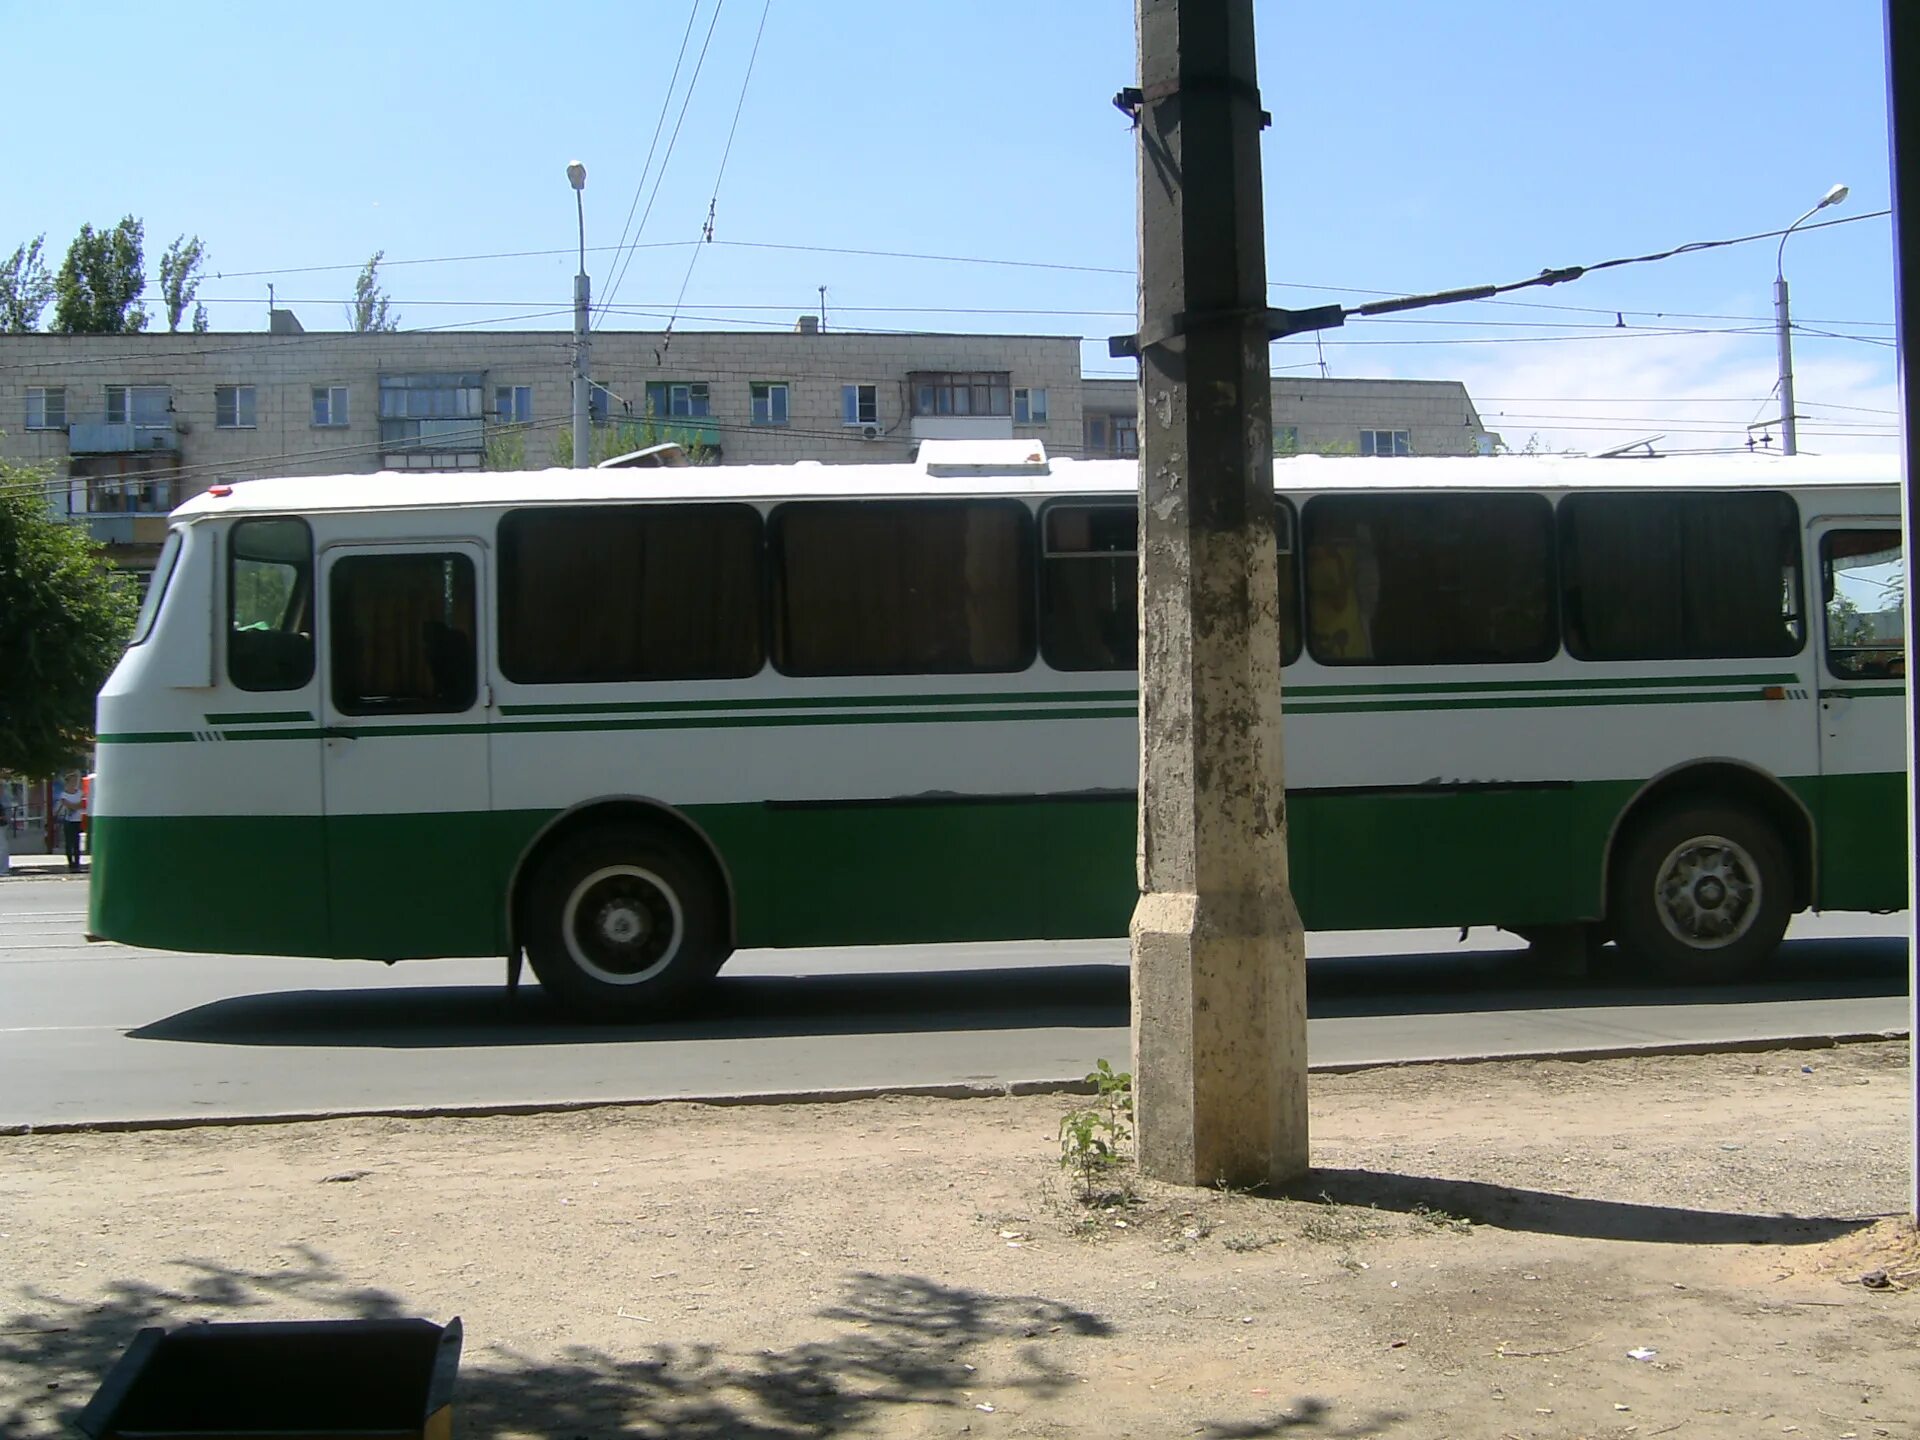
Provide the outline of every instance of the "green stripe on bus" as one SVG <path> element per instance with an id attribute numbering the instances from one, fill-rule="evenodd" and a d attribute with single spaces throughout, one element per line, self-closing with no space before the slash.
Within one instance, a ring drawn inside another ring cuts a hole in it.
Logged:
<path id="1" fill-rule="evenodd" d="M 1495 693 L 1499 692 L 1609 689 L 1792 685 L 1802 682 L 1793 674 L 1717 675 L 1586 678 L 1432 683 L 1405 683 L 1382 685 L 1332 685 L 1287 687 L 1283 679 L 1283 693 L 1304 696 Z"/>
<path id="2" fill-rule="evenodd" d="M 1685 694 L 1670 692 L 1649 695 L 1618 694 L 1487 696 L 1434 699 L 1419 697 L 1379 702 L 1358 701 L 1326 703 L 1310 701 L 1282 708 L 1297 714 L 1382 713 L 1519 708 L 1557 708 L 1623 705 L 1666 705 L 1712 703 L 1747 703 L 1767 700 L 1762 693 L 1743 694 L 1720 691 Z"/>
<path id="3" fill-rule="evenodd" d="M 1823 688 L 1820 692 L 1821 699 L 1861 696 L 1904 696 L 1907 692 L 1906 687 L 1898 685 L 1873 685 L 1869 686 L 1840 686 Z"/>
<path id="4" fill-rule="evenodd" d="M 205 717 L 208 723 L 215 726 L 312 722 L 316 719 L 310 711 L 240 712 L 208 713 Z"/>
<path id="5" fill-rule="evenodd" d="M 1136 690 L 1107 691 L 1009 692 L 970 694 L 914 694 L 823 696 L 664 701 L 644 701 L 571 704 L 501 705 L 504 715 L 579 715 L 654 712 L 672 712 L 835 707 L 878 707 L 892 705 L 990 705 L 1081 702 L 1092 703 L 1137 702 Z"/>

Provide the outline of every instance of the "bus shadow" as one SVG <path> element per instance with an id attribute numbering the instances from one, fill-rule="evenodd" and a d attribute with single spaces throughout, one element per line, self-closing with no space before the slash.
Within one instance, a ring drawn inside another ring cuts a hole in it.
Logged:
<path id="1" fill-rule="evenodd" d="M 501 986 L 403 985 L 261 993 L 210 1001 L 127 1032 L 135 1039 L 235 1045 L 442 1048 L 572 1045 L 639 1039 L 682 1041 L 1046 1029 L 1124 1029 L 1129 1023 L 1129 976 L 1123 962 L 817 975 L 722 974 L 698 1009 L 673 1019 L 645 1023 L 589 1024 L 567 1018 L 531 983 L 511 1002 Z M 1577 975 L 1545 975 L 1523 950 L 1316 960 L 1309 969 L 1309 1016 L 1330 1019 L 1659 1005 L 1687 1005 L 1897 996 L 1907 992 L 1906 947 L 1898 938 L 1791 941 L 1766 977 L 1741 986 L 1694 987 L 1620 986 Z"/>

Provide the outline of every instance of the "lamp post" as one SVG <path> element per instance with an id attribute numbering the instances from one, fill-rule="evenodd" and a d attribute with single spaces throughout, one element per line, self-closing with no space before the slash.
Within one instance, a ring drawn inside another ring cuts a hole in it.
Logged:
<path id="1" fill-rule="evenodd" d="M 579 229 L 579 265 L 574 284 L 574 360 L 572 386 L 572 431 L 573 463 L 577 468 L 591 465 L 589 386 L 589 332 L 588 327 L 590 283 L 585 267 L 584 224 L 584 189 L 586 182 L 586 167 L 576 159 L 567 166 L 566 174 L 576 194 Z"/>
<path id="2" fill-rule="evenodd" d="M 1811 208 L 1801 216 L 1782 234 L 1776 260 L 1776 280 L 1774 289 L 1779 365 L 1779 385 L 1781 404 L 1782 453 L 1791 457 L 1797 453 L 1796 423 L 1792 369 L 1788 291 L 1783 270 L 1784 245 L 1791 233 L 1820 210 L 1844 201 L 1850 190 L 1846 184 L 1836 184 Z"/>

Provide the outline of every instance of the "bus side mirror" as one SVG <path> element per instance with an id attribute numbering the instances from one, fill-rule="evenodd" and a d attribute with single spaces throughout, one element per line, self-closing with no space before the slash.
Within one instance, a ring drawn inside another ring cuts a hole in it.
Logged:
<path id="1" fill-rule="evenodd" d="M 174 688 L 203 689 L 213 685 L 213 630 L 219 617 L 215 602 L 216 547 L 212 527 L 204 525 L 183 526 L 182 547 L 168 582 L 154 630 L 144 646 L 147 651 L 145 676 L 148 683 Z"/>

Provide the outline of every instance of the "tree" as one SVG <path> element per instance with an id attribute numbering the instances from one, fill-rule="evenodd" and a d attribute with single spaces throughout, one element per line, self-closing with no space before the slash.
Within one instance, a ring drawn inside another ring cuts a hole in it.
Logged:
<path id="1" fill-rule="evenodd" d="M 669 442 L 677 444 L 684 450 L 690 463 L 697 465 L 713 463 L 713 450 L 692 429 L 665 427 L 650 416 L 642 421 L 623 421 L 615 425 L 597 424 L 591 426 L 589 464 L 596 464 L 641 449 Z M 573 439 L 570 426 L 555 431 L 551 447 L 552 464 L 559 468 L 573 468 Z M 502 459 L 516 458 L 512 449 L 502 449 Z M 524 443 L 522 439 L 517 457 L 524 464 Z M 490 449 L 488 468 L 509 468 L 504 465 L 494 465 Z"/>
<path id="2" fill-rule="evenodd" d="M 17 248 L 11 257 L 0 263 L 0 333 L 30 333 L 37 329 L 41 314 L 54 297 L 54 282 L 43 262 L 44 232 L 34 240 Z"/>
<path id="3" fill-rule="evenodd" d="M 161 260 L 160 273 L 161 291 L 167 314 L 169 332 L 176 332 L 189 305 L 193 304 L 207 256 L 203 243 L 197 235 L 189 238 L 181 234 L 168 248 Z M 204 331 L 204 308 L 195 306 L 194 327 L 195 331 Z"/>
<path id="4" fill-rule="evenodd" d="M 0 656 L 6 670 L 0 688 L 0 770 L 32 776 L 50 774 L 72 763 L 91 743 L 95 697 L 120 656 L 137 608 L 132 585 L 107 562 L 84 528 L 57 518 L 48 500 L 46 471 L 0 463 Z"/>
<path id="5" fill-rule="evenodd" d="M 128 214 L 113 230 L 97 232 L 85 223 L 69 249 L 55 281 L 55 331 L 67 334 L 114 334 L 144 331 L 149 319 L 138 301 L 146 285 L 144 274 L 144 224 Z"/>
<path id="6" fill-rule="evenodd" d="M 379 286 L 377 270 L 384 254 L 383 250 L 374 252 L 361 271 L 355 283 L 354 298 L 349 307 L 350 327 L 357 333 L 377 333 L 398 331 L 400 319 L 398 312 L 390 312 L 390 299 Z"/>

